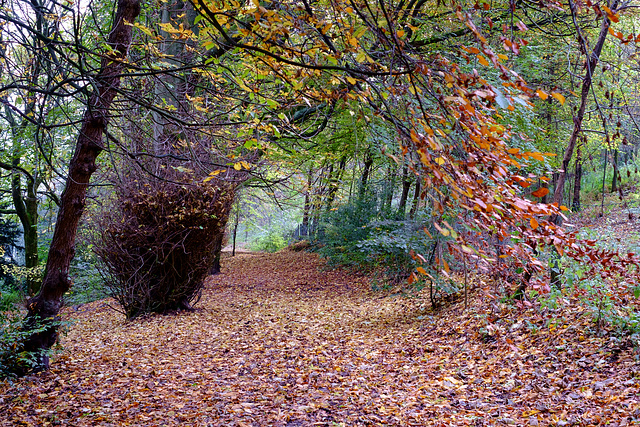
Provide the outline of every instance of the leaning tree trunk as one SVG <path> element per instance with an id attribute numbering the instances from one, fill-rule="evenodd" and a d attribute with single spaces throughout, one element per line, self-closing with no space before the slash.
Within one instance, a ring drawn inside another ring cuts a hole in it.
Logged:
<path id="1" fill-rule="evenodd" d="M 582 83 L 581 94 L 581 100 L 579 108 L 573 119 L 574 123 L 574 127 L 567 147 L 563 156 L 561 169 L 556 183 L 553 202 L 559 206 L 562 204 L 564 193 L 564 187 L 568 169 L 578 137 L 581 133 L 583 120 L 586 109 L 588 98 L 597 64 L 605 42 L 611 22 L 607 16 L 604 16 L 600 27 L 600 32 L 592 52 L 588 57 L 586 64 L 587 70 Z M 618 0 L 614 0 L 611 9 L 615 10 L 618 4 Z M 551 219 L 555 222 L 559 220 L 559 216 L 555 215 Z M 575 7 L 572 2 L 572 12 L 575 13 Z"/>
<path id="2" fill-rule="evenodd" d="M 113 54 L 103 58 L 100 70 L 95 80 L 95 91 L 90 95 L 78 137 L 74 153 L 69 165 L 69 171 L 65 189 L 62 195 L 60 206 L 42 285 L 39 293 L 27 302 L 28 313 L 25 320 L 25 327 L 33 331 L 39 324 L 45 326 L 44 330 L 32 334 L 24 343 L 24 350 L 39 353 L 35 370 L 46 370 L 49 366 L 49 361 L 45 351 L 52 347 L 57 338 L 57 329 L 56 320 L 63 303 L 63 295 L 71 286 L 68 276 L 69 266 L 75 252 L 75 240 L 79 221 L 85 207 L 87 187 L 90 179 L 96 168 L 96 159 L 102 150 L 102 137 L 109 120 L 109 109 L 116 94 L 128 49 L 131 43 L 133 23 L 140 12 L 140 0 L 118 0 L 117 9 L 108 43 L 113 50 Z"/>

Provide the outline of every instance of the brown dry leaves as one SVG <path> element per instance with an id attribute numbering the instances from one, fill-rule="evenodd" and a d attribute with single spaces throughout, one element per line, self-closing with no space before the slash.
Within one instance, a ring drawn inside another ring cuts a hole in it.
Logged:
<path id="1" fill-rule="evenodd" d="M 207 426 L 414 425 L 598 425 L 608 421 L 625 425 L 640 417 L 638 390 L 640 370 L 630 349 L 582 333 L 586 319 L 576 316 L 548 325 L 542 316 L 488 304 L 482 290 L 477 290 L 466 313 L 459 303 L 436 314 L 426 311 L 420 298 L 395 297 L 371 292 L 366 278 L 343 271 L 321 271 L 318 258 L 307 253 L 286 252 L 278 254 L 245 254 L 226 259 L 222 275 L 211 278 L 197 312 L 127 321 L 98 301 L 66 314 L 76 321 L 63 343 L 65 351 L 54 360 L 51 372 L 0 385 L 0 425 L 138 426 L 181 425 Z"/>

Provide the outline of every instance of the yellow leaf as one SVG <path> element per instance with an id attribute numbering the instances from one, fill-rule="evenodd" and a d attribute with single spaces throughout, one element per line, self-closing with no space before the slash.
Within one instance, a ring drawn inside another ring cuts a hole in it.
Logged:
<path id="1" fill-rule="evenodd" d="M 443 165 L 445 163 L 445 159 L 442 157 L 437 157 L 435 160 L 435 162 L 439 165 Z"/>
<path id="2" fill-rule="evenodd" d="M 242 166 L 240 162 L 236 163 L 233 166 L 235 170 L 240 171 L 242 168 Z"/>
<path id="3" fill-rule="evenodd" d="M 552 92 L 551 95 L 552 96 L 559 101 L 561 105 L 563 105 L 565 101 L 565 97 L 561 94 L 556 92 Z"/>
<path id="4" fill-rule="evenodd" d="M 548 94 L 545 92 L 539 89 L 536 92 L 539 97 L 543 100 L 546 100 L 548 98 Z"/>
<path id="5" fill-rule="evenodd" d="M 349 83 L 353 85 L 357 83 L 356 79 L 350 76 L 347 76 L 346 78 Z"/>
<path id="6" fill-rule="evenodd" d="M 444 236 L 449 236 L 450 232 L 448 229 L 441 228 L 437 223 L 434 223 L 435 228 Z"/>
<path id="7" fill-rule="evenodd" d="M 473 249 L 465 245 L 461 245 L 462 251 L 469 254 L 473 254 L 476 252 Z"/>

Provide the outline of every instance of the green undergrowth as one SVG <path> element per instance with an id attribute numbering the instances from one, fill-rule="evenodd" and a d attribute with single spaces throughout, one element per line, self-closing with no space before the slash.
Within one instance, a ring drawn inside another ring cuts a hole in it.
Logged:
<path id="1" fill-rule="evenodd" d="M 328 260 L 329 266 L 348 266 L 361 269 L 373 275 L 373 288 L 377 290 L 387 290 L 399 285 L 406 286 L 411 275 L 418 268 L 426 274 L 418 275 L 418 280 L 410 281 L 412 290 L 428 289 L 433 305 L 440 299 L 458 291 L 458 286 L 450 280 L 445 280 L 436 266 L 436 257 L 447 258 L 446 262 L 451 262 L 443 246 L 442 236 L 433 226 L 433 220 L 428 209 L 421 210 L 412 217 L 402 214 L 396 210 L 382 209 L 376 194 L 340 206 L 325 216 L 317 236 L 317 251 Z M 422 260 L 418 260 L 414 254 L 422 254 Z M 443 218 L 452 222 L 451 218 Z"/>
<path id="2" fill-rule="evenodd" d="M 45 325 L 41 322 L 33 329 L 29 330 L 25 330 L 23 321 L 24 315 L 23 311 L 13 310 L 0 312 L 0 379 L 10 379 L 30 372 L 38 365 L 42 352 L 49 356 L 60 349 L 57 345 L 53 348 L 39 351 L 25 351 L 23 343 L 31 334 L 41 332 L 45 330 Z M 58 330 L 63 333 L 69 322 L 57 321 L 51 324 L 61 329 Z"/>
<path id="3" fill-rule="evenodd" d="M 561 273 L 561 281 L 560 286 L 554 287 L 547 293 L 530 292 L 531 299 L 535 300 L 540 304 L 540 308 L 560 315 L 570 310 L 576 310 L 589 316 L 591 328 L 588 332 L 599 335 L 606 334 L 629 338 L 635 347 L 640 346 L 640 286 L 622 283 L 614 279 L 605 279 L 593 275 L 588 266 L 563 256 L 559 260 L 559 266 Z"/>

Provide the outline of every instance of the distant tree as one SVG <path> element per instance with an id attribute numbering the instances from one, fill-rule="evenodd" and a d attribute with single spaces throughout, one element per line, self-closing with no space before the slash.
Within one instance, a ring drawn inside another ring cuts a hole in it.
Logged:
<path id="1" fill-rule="evenodd" d="M 18 243 L 22 234 L 18 226 L 15 222 L 8 219 L 0 214 L 0 278 L 6 286 L 16 286 L 16 281 L 9 268 L 18 264 L 18 262 L 14 257 L 14 250 L 24 250 L 24 248 L 19 246 Z"/>

